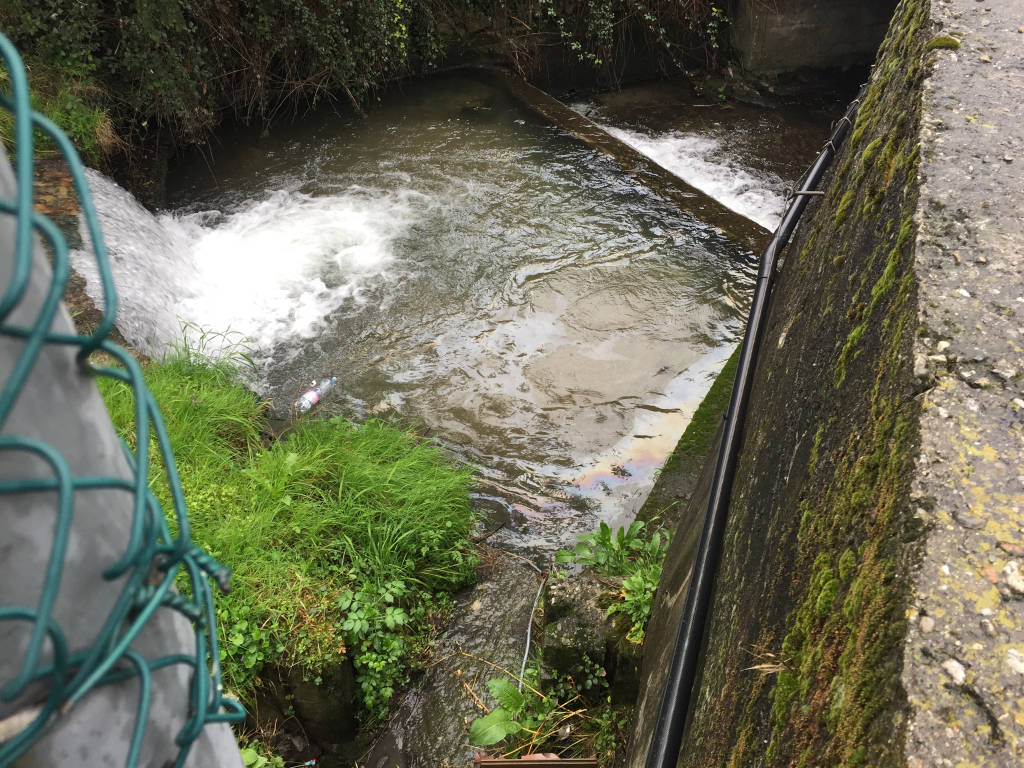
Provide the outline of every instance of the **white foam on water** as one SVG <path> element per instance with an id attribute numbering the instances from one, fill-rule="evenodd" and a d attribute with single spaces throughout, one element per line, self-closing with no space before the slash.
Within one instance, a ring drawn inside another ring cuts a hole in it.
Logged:
<path id="1" fill-rule="evenodd" d="M 672 131 L 653 135 L 601 123 L 604 130 L 649 157 L 655 162 L 738 213 L 773 231 L 778 224 L 785 206 L 784 181 L 774 174 L 756 172 L 744 167 L 729 154 L 728 148 L 721 139 L 692 133 Z"/>
<path id="2" fill-rule="evenodd" d="M 228 212 L 168 213 L 152 216 L 130 194 L 95 171 L 88 175 L 110 255 L 117 292 L 122 299 L 119 326 L 131 342 L 152 354 L 181 337 L 182 323 L 217 332 L 233 331 L 268 353 L 274 345 L 315 337 L 321 331 L 326 317 L 342 308 L 357 308 L 365 299 L 365 291 L 377 281 L 395 279 L 393 241 L 405 233 L 429 199 L 412 191 L 381 193 L 353 187 L 340 194 L 316 196 L 293 190 L 277 190 L 260 199 L 246 201 Z M 99 297 L 98 280 L 85 252 L 74 254 L 74 265 L 86 275 L 90 296 Z"/>

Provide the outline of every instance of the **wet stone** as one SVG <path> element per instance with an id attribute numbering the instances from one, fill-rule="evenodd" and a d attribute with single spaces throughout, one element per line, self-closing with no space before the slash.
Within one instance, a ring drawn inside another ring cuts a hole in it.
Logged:
<path id="1" fill-rule="evenodd" d="M 638 648 L 624 639 L 625 629 L 614 618 L 607 615 L 611 586 L 591 572 L 585 571 L 580 574 L 552 582 L 548 586 L 543 617 L 542 652 L 546 673 L 556 671 L 561 675 L 577 676 L 595 663 L 605 668 L 614 698 L 623 701 L 632 700 L 638 685 Z"/>

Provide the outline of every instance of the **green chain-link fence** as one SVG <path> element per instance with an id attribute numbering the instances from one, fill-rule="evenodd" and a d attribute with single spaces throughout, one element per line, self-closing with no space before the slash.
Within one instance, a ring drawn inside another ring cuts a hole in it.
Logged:
<path id="1" fill-rule="evenodd" d="M 192 544 L 185 503 L 162 418 L 134 357 L 107 339 L 115 318 L 116 299 L 107 257 L 81 162 L 66 136 L 51 121 L 31 110 L 26 72 L 12 44 L 0 34 L 0 53 L 6 66 L 9 91 L 0 96 L 0 103 L 13 114 L 15 178 L 13 199 L 0 199 L 0 217 L 13 217 L 13 258 L 0 303 L 0 339 L 9 353 L 0 368 L 0 527 L 30 500 L 45 499 L 54 506 L 49 516 L 33 522 L 53 532 L 48 554 L 37 563 L 38 599 L 34 604 L 14 605 L 0 582 L 0 638 L 18 638 L 2 652 L 19 654 L 8 664 L 14 675 L 0 679 L 0 767 L 24 754 L 60 720 L 74 716 L 75 706 L 98 687 L 134 679 L 138 691 L 134 723 L 127 748 L 127 766 L 138 763 L 159 671 L 182 665 L 190 671 L 184 725 L 175 737 L 174 766 L 182 765 L 205 724 L 216 721 L 237 721 L 245 716 L 239 704 L 222 696 L 215 617 L 209 580 L 227 590 L 229 570 Z M 135 396 L 134 451 L 123 445 L 129 471 L 125 477 L 75 473 L 66 456 L 51 443 L 13 429 L 11 415 L 34 388 L 34 368 L 52 346 L 74 349 L 79 369 L 93 376 L 109 376 L 130 384 Z M 67 243 L 52 221 L 33 210 L 33 129 L 49 134 L 59 148 L 73 179 L 102 282 L 104 296 L 103 317 L 94 334 L 83 337 L 55 322 L 69 273 Z M 105 588 L 116 591 L 108 614 L 97 617 L 86 646 L 57 620 L 61 583 L 76 577 L 65 567 L 80 497 L 99 491 L 116 492 L 131 498 L 122 535 L 127 544 L 118 560 L 101 569 Z M 165 607 L 186 616 L 195 633 L 189 653 L 170 653 L 147 659 L 133 644 Z M 31 320 L 25 323 L 26 293 L 33 279 L 34 232 L 43 237 L 52 257 L 52 275 Z M 148 468 L 153 441 L 161 452 L 173 498 L 172 527 L 149 488 Z M 17 476 L 11 468 L 24 465 L 28 456 L 46 471 Z M 183 572 L 190 587 L 182 594 L 173 589 L 176 578 Z M 117 362 L 98 366 L 91 361 L 100 350 Z"/>

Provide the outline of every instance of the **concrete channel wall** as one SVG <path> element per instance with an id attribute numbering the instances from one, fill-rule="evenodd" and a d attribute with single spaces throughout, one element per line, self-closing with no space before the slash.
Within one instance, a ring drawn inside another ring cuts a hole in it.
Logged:
<path id="1" fill-rule="evenodd" d="M 1012 766 L 1024 761 L 1024 224 L 1024 0 L 903 0 L 898 6 L 862 97 L 856 124 L 788 251 L 772 301 L 769 332 L 758 365 L 695 702 L 679 766 Z M 667 564 L 645 650 L 645 680 L 629 765 L 642 766 L 684 595 L 688 568 L 681 534 Z M 690 512 L 702 512 L 703 499 L 695 498 Z"/>
<path id="2" fill-rule="evenodd" d="M 733 0 L 729 5 L 729 16 L 732 21 L 731 40 L 739 55 L 740 62 L 747 73 L 756 76 L 773 76 L 801 69 L 840 69 L 870 63 L 892 15 L 896 0 Z"/>

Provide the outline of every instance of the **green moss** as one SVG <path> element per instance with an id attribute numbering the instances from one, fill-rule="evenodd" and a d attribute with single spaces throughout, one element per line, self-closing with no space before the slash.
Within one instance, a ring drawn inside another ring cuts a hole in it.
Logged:
<path id="1" fill-rule="evenodd" d="M 818 428 L 815 433 L 808 462 L 808 475 L 813 475 L 818 461 L 818 454 L 823 436 L 825 431 L 826 425 L 822 424 Z"/>
<path id="2" fill-rule="evenodd" d="M 848 764 L 847 762 L 848 768 L 859 768 L 859 766 L 866 765 L 868 761 L 868 752 L 866 747 L 858 747 L 851 752 Z"/>
<path id="3" fill-rule="evenodd" d="M 872 226 L 877 238 L 869 257 L 851 267 L 846 255 L 849 241 L 835 236 L 816 246 L 836 254 L 832 261 L 854 271 L 848 279 L 857 287 L 849 298 L 848 329 L 835 363 L 833 383 L 838 388 L 855 369 L 859 386 L 865 386 L 864 367 L 876 372 L 865 393 L 868 411 L 844 448 L 827 458 L 833 472 L 823 494 L 800 502 L 801 521 L 798 539 L 802 558 L 814 561 L 799 604 L 790 615 L 782 645 L 796 672 L 773 702 L 776 761 L 789 754 L 808 764 L 848 765 L 873 763 L 871 746 L 876 729 L 890 739 L 889 725 L 876 721 L 881 713 L 890 710 L 898 693 L 897 648 L 904 634 L 901 603 L 895 594 L 900 520 L 896 509 L 910 464 L 909 437 L 913 432 L 912 405 L 894 383 L 904 365 L 903 346 L 914 309 L 910 249 L 913 243 L 915 196 L 903 186 L 904 178 L 914 182 L 919 149 L 906 141 L 915 129 L 916 108 L 907 113 L 906 94 L 916 90 L 919 74 L 912 60 L 923 55 L 918 32 L 927 10 L 924 2 L 904 2 L 902 25 L 897 17 L 885 58 L 866 95 L 852 140 L 868 144 L 858 151 L 858 168 L 836 179 L 843 193 L 834 204 L 833 222 L 837 227 L 847 221 L 855 200 L 861 219 L 857 230 Z M 828 433 L 818 427 L 807 468 L 810 476 L 824 469 L 820 446 Z M 827 566 L 828 553 L 840 551 L 835 575 Z M 895 210 L 900 214 L 874 224 L 879 211 Z M 868 350 L 872 356 L 852 366 L 860 353 Z M 833 736 L 815 736 L 820 725 Z M 909 45 L 910 61 L 898 52 Z M 860 199 L 854 182 L 862 182 Z M 811 250 L 807 259 L 822 258 Z"/>
<path id="4" fill-rule="evenodd" d="M 663 516 L 666 511 L 678 503 L 677 490 L 665 490 L 673 487 L 673 483 L 665 481 L 690 477 L 695 482 L 705 459 L 712 449 L 714 440 L 730 401 L 738 363 L 740 349 L 738 345 L 723 367 L 698 407 L 673 451 L 659 472 L 658 480 L 636 517 L 647 523 Z"/>
<path id="5" fill-rule="evenodd" d="M 801 250 L 798 257 L 798 262 L 804 262 L 806 259 L 808 254 L 812 252 L 814 246 L 814 242 L 818 231 L 814 231 L 808 238 L 804 246 Z"/>
<path id="6" fill-rule="evenodd" d="M 847 582 L 856 567 L 856 556 L 850 549 L 846 549 L 840 557 L 838 569 L 839 573 L 839 578 L 841 582 Z"/>
<path id="7" fill-rule="evenodd" d="M 868 126 L 859 120 L 856 124 L 850 140 L 852 145 L 856 145 L 859 144 Z"/>
<path id="8" fill-rule="evenodd" d="M 843 383 L 846 377 L 846 368 L 847 364 L 855 354 L 855 350 L 857 346 L 867 329 L 867 321 L 865 320 L 850 331 L 835 366 L 833 379 L 834 387 L 838 389 Z"/>
<path id="9" fill-rule="evenodd" d="M 841 677 L 837 677 L 833 679 L 829 694 L 829 711 L 826 717 L 826 723 L 830 731 L 834 731 L 842 716 L 844 710 L 846 687 Z"/>
<path id="10" fill-rule="evenodd" d="M 866 168 L 870 166 L 877 155 L 883 143 L 883 137 L 878 137 L 869 143 L 862 152 L 860 158 L 861 165 Z"/>
<path id="11" fill-rule="evenodd" d="M 959 50 L 961 46 L 960 40 L 948 35 L 940 35 L 934 37 L 925 44 L 925 51 L 931 51 L 939 49 L 952 50 Z"/>
<path id="12" fill-rule="evenodd" d="M 809 530 L 813 509 L 809 501 L 803 499 L 800 503 L 799 508 L 801 512 L 801 520 L 798 533 L 798 540 L 803 537 L 805 531 Z"/>
<path id="13" fill-rule="evenodd" d="M 791 328 L 785 347 L 770 343 L 762 351 L 761 397 L 773 403 L 790 396 L 785 411 L 751 413 L 732 502 L 730 527 L 718 590 L 737 607 L 728 617 L 715 617 L 708 632 L 716 659 L 705 664 L 705 691 L 715 694 L 693 722 L 687 744 L 687 765 L 846 766 L 856 764 L 893 768 L 901 761 L 898 709 L 905 704 L 900 686 L 906 581 L 899 577 L 912 565 L 906 506 L 917 407 L 906 363 L 916 316 L 912 254 L 916 200 L 917 127 L 929 3 L 925 0 L 903 0 L 899 5 L 850 137 L 835 163 L 829 191 L 794 244 L 800 266 L 779 283 L 773 326 Z M 748 653 L 752 647 L 773 650 L 781 667 L 768 702 L 752 682 Z M 794 370 L 802 370 L 833 343 L 833 385 L 790 387 Z M 775 482 L 780 467 L 788 467 L 785 483 Z M 750 721 L 760 713 L 767 727 Z"/>
<path id="14" fill-rule="evenodd" d="M 904 148 L 905 139 L 895 134 L 890 137 L 881 154 L 880 163 L 885 169 L 880 182 L 883 188 L 888 187 L 896 173 L 906 161 L 906 152 Z"/>
<path id="15" fill-rule="evenodd" d="M 897 240 L 896 247 L 900 247 L 904 244 L 914 235 L 916 230 L 912 216 L 908 216 L 903 220 Z"/>
<path id="16" fill-rule="evenodd" d="M 856 348 L 867 331 L 869 323 L 878 306 L 888 295 L 895 284 L 897 274 L 901 267 L 904 247 L 916 231 L 912 216 L 908 216 L 903 221 L 896 243 L 889 253 L 885 269 L 871 289 L 871 300 L 861 322 L 850 331 L 835 366 L 833 381 L 836 388 L 842 385 L 846 377 L 846 367 L 856 354 Z"/>
<path id="17" fill-rule="evenodd" d="M 790 703 L 796 695 L 799 689 L 799 681 L 795 673 L 784 670 L 779 673 L 773 697 L 772 711 L 776 725 L 781 726 L 787 718 Z"/>
<path id="18" fill-rule="evenodd" d="M 723 415 L 728 407 L 737 370 L 740 349 L 738 345 L 714 381 L 707 394 L 698 407 L 672 454 L 663 467 L 662 472 L 670 471 L 681 464 L 690 464 L 692 470 L 697 468 L 691 465 L 701 463 L 710 450 Z"/>
<path id="19" fill-rule="evenodd" d="M 839 202 L 834 219 L 834 226 L 839 227 L 845 219 L 848 212 L 853 203 L 854 197 L 854 189 L 848 189 L 843 195 Z"/>
<path id="20" fill-rule="evenodd" d="M 868 220 L 878 211 L 884 199 L 884 191 L 879 190 L 866 195 L 860 210 L 860 218 L 863 220 Z"/>
<path id="21" fill-rule="evenodd" d="M 839 579 L 833 578 L 828 581 L 823 587 L 816 602 L 816 612 L 819 617 L 824 617 L 831 613 L 834 601 L 840 585 Z"/>

